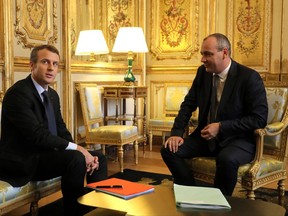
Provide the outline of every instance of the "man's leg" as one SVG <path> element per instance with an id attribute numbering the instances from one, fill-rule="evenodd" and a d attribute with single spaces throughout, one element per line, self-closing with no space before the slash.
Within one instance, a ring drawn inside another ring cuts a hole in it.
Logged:
<path id="1" fill-rule="evenodd" d="M 236 145 L 228 145 L 221 149 L 216 159 L 216 171 L 214 185 L 215 187 L 220 189 L 223 194 L 226 195 L 231 196 L 236 185 L 238 176 L 238 168 L 242 165 L 250 162 L 253 160 L 255 153 L 252 153 L 247 151 L 240 148 Z M 245 141 L 240 141 L 242 145 L 246 145 Z M 251 145 L 250 143 L 247 144 Z"/>
<path id="2" fill-rule="evenodd" d="M 79 203 L 78 205 L 77 199 L 84 194 L 84 179 L 86 172 L 86 164 L 84 155 L 81 152 L 72 150 L 67 150 L 63 151 L 56 151 L 46 152 L 39 155 L 39 162 L 38 167 L 33 179 L 38 181 L 50 179 L 58 176 L 62 177 L 61 183 L 61 187 L 63 196 L 64 210 L 65 215 L 81 215 L 81 207 Z"/>
<path id="3" fill-rule="evenodd" d="M 166 148 L 162 147 L 161 150 L 161 154 L 163 159 L 170 171 L 174 179 L 174 183 L 182 185 L 186 185 L 191 186 L 195 185 L 195 181 L 193 175 L 193 174 L 187 163 L 186 163 L 184 159 L 196 157 L 194 156 L 207 156 L 211 154 L 208 148 L 208 143 L 201 138 L 189 137 L 184 139 L 184 143 L 180 146 L 179 147 L 177 152 L 175 153 L 171 152 L 168 147 Z"/>

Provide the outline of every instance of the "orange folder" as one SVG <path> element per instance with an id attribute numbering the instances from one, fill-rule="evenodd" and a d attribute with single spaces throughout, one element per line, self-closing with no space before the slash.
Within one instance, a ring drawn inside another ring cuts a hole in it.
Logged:
<path id="1" fill-rule="evenodd" d="M 103 192 L 112 195 L 122 198 L 127 200 L 140 195 L 152 192 L 154 191 L 154 186 L 138 183 L 116 178 L 111 178 L 104 180 L 88 184 L 87 183 L 87 187 L 94 189 L 97 191 Z"/>

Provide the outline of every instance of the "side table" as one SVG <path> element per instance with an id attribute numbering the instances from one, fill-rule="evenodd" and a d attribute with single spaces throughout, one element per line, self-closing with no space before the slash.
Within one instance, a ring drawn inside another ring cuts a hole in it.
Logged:
<path id="1" fill-rule="evenodd" d="M 138 133 L 138 143 L 142 143 L 145 147 L 147 139 L 146 134 L 146 108 L 147 86 L 103 86 L 104 92 L 104 97 L 103 95 L 104 103 L 104 116 L 105 124 L 108 124 L 108 121 L 114 121 L 121 124 L 126 124 L 126 121 L 132 121 L 134 126 L 138 126 L 138 120 L 142 120 L 143 133 Z M 126 114 L 126 99 L 131 98 L 133 99 L 133 114 Z M 115 100 L 116 103 L 115 108 L 115 115 L 109 115 L 108 110 L 108 100 Z M 143 113 L 138 113 L 141 107 L 138 107 L 138 103 L 141 98 L 143 101 L 142 105 Z"/>

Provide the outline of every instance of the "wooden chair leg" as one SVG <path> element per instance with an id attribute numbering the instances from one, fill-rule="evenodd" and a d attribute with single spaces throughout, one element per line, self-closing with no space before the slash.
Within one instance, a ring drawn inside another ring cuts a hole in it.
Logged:
<path id="1" fill-rule="evenodd" d="M 118 151 L 117 149 L 118 153 L 118 157 L 120 168 L 120 172 L 124 173 L 123 172 L 123 154 L 124 156 L 123 150 L 123 146 L 122 145 L 117 147 Z"/>
<path id="2" fill-rule="evenodd" d="M 149 143 L 150 149 L 148 150 L 152 151 L 152 146 L 153 138 L 153 134 L 152 130 L 149 130 Z"/>
<path id="3" fill-rule="evenodd" d="M 106 151 L 105 149 L 105 145 L 103 143 L 101 146 L 102 150 L 102 152 L 105 156 L 106 154 L 105 150 Z"/>
<path id="4" fill-rule="evenodd" d="M 134 143 L 134 150 L 135 164 L 138 164 L 138 143 L 137 139 Z M 144 143 L 143 144 L 144 146 Z"/>
<path id="5" fill-rule="evenodd" d="M 255 200 L 255 195 L 254 190 L 247 190 L 246 198 L 251 200 Z"/>
<path id="6" fill-rule="evenodd" d="M 285 190 L 285 183 L 284 179 L 280 180 L 278 182 L 278 189 L 277 187 L 278 191 L 278 204 L 282 206 L 284 206 L 284 202 Z"/>
<path id="7" fill-rule="evenodd" d="M 162 134 L 162 145 L 164 145 L 166 136 L 166 132 L 163 131 Z"/>
<path id="8" fill-rule="evenodd" d="M 38 205 L 38 201 L 33 201 L 32 203 L 31 201 L 30 208 L 30 215 L 33 216 L 38 216 L 38 209 L 39 211 Z"/>

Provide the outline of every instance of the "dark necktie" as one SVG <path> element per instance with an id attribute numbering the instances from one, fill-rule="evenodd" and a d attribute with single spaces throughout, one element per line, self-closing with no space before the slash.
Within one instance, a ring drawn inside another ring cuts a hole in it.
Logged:
<path id="1" fill-rule="evenodd" d="M 217 93 L 219 81 L 219 77 L 218 75 L 214 75 L 213 78 L 213 85 L 212 87 L 210 107 L 209 114 L 209 123 L 211 123 L 215 122 L 217 110 L 218 104 L 217 97 Z M 208 140 L 209 144 L 209 148 L 212 153 L 216 148 L 216 138 L 215 138 Z"/>
<path id="2" fill-rule="evenodd" d="M 213 83 L 211 96 L 210 109 L 210 116 L 209 123 L 211 123 L 215 122 L 217 110 L 218 105 L 217 94 L 218 87 L 219 83 L 219 77 L 218 75 L 214 75 L 213 78 Z"/>
<path id="3" fill-rule="evenodd" d="M 47 91 L 43 91 L 42 94 L 43 98 L 43 102 L 45 109 L 46 114 L 48 122 L 48 126 L 49 130 L 53 135 L 57 135 L 57 130 L 55 118 L 53 107 Z"/>

